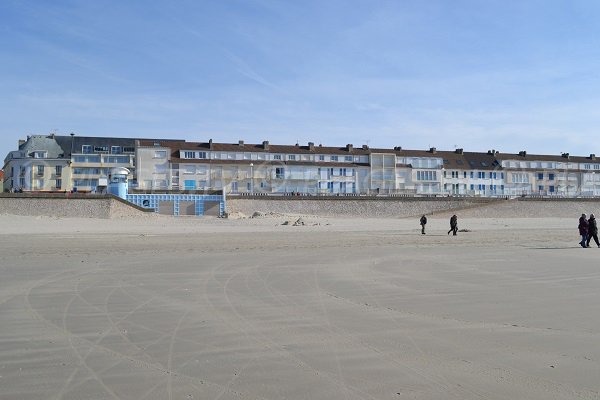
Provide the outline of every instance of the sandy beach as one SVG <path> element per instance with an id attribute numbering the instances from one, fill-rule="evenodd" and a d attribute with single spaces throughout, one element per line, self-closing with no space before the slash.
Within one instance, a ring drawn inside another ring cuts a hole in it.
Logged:
<path id="1" fill-rule="evenodd" d="M 126 218 L 110 220 L 12 216 L 0 217 L 0 400 L 27 399 L 525 399 L 600 399 L 600 372 L 600 249 L 578 247 L 577 214 L 570 218 L 483 218 L 473 212 L 471 218 L 459 218 L 459 236 L 449 236 L 447 215 L 431 216 L 426 235 L 421 235 L 417 218 L 358 219 L 303 216 L 304 226 L 282 225 L 298 216 L 275 216 L 251 219 L 183 218 Z"/>

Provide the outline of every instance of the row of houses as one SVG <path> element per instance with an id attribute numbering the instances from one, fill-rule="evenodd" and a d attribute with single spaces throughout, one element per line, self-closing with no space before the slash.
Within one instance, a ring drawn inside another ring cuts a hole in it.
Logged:
<path id="1" fill-rule="evenodd" d="M 140 192 L 192 192 L 217 190 L 232 194 L 331 194 L 350 195 L 369 194 L 392 195 L 396 194 L 480 196 L 484 197 L 533 195 L 554 196 L 600 196 L 600 160 L 593 154 L 586 156 L 528 154 L 525 150 L 512 155 L 493 150 L 485 152 L 443 151 L 432 148 L 425 150 L 413 150 L 396 147 L 387 149 L 348 145 L 341 147 L 332 147 L 313 144 L 279 145 L 265 141 L 258 144 L 248 144 L 241 140 L 237 143 L 193 142 L 176 140 L 91 137 L 48 135 L 35 135 L 19 142 L 18 150 L 9 153 L 4 162 L 4 189 L 9 190 L 38 191 L 102 191 L 106 185 L 110 170 L 115 167 L 124 167 L 130 170 L 130 189 Z"/>

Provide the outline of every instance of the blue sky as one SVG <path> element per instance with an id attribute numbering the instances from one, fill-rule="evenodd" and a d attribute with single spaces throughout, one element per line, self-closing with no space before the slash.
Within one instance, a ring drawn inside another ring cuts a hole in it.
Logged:
<path id="1" fill-rule="evenodd" d="M 209 140 L 283 143 L 312 142 L 328 145 L 363 144 L 380 147 L 423 148 L 485 150 L 493 148 L 505 152 L 524 150 L 543 153 L 600 154 L 597 138 L 600 123 L 600 1 L 464 1 L 460 0 L 376 1 L 337 0 L 327 1 L 208 1 L 31 1 L 1 0 L 0 9 L 0 154 L 15 149 L 17 140 L 29 134 L 51 133 L 102 136 L 167 137 L 199 141 Z"/>

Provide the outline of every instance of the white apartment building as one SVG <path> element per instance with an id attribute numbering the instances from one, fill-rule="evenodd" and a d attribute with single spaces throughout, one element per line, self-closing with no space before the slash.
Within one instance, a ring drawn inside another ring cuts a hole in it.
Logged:
<path id="1" fill-rule="evenodd" d="M 19 150 L 8 153 L 4 166 L 4 188 L 31 191 L 101 191 L 112 167 L 125 167 L 131 171 L 130 188 L 141 191 L 224 191 L 231 194 L 277 194 L 382 195 L 416 194 L 425 195 L 479 196 L 485 197 L 534 195 L 551 196 L 600 196 L 600 161 L 593 153 L 588 157 L 577 157 L 568 155 L 533 155 L 523 151 L 517 154 L 506 154 L 491 150 L 487 152 L 437 151 L 435 147 L 428 150 L 386 149 L 375 149 L 364 146 L 327 147 L 310 143 L 306 145 L 274 145 L 265 140 L 262 144 L 198 142 L 187 142 L 183 140 L 164 140 L 47 135 L 34 135 L 19 143 Z"/>

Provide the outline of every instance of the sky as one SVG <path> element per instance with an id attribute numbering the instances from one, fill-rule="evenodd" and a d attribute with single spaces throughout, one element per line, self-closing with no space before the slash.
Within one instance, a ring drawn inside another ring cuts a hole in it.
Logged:
<path id="1" fill-rule="evenodd" d="M 421 0 L 305 0 L 301 1 L 237 0 L 81 0 L 1 0 L 0 5 L 0 155 L 17 148 L 17 141 L 27 135 L 56 133 L 64 135 L 168 138 L 202 141 L 262 143 L 288 144 L 314 142 L 332 146 L 357 145 L 449 150 L 483 151 L 494 149 L 505 152 L 600 154 L 600 7 L 599 1 Z"/>

